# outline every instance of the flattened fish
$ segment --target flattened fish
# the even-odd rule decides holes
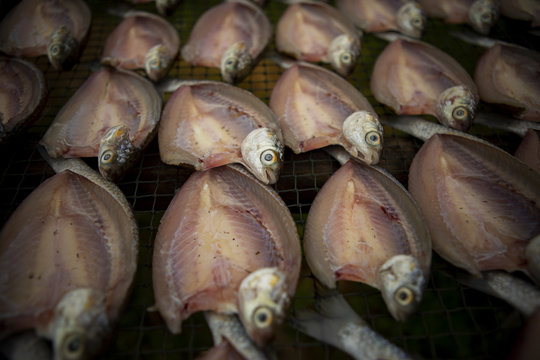
[[[481,99],[489,103],[500,104],[510,107],[517,111],[519,117],[526,120],[540,122],[540,53],[521,47],[498,43],[486,51],[478,61],[475,71],[474,77]]]
[[[231,163],[241,163],[260,180],[270,185],[277,181],[283,158],[283,141],[277,118],[265,104],[250,92],[222,82],[206,81],[186,81],[178,84],[180,85],[170,97],[164,109],[158,135],[160,155],[163,162],[174,165],[186,164],[194,166],[196,170],[204,170]]]
[[[540,3],[536,0],[500,0],[500,11],[502,15],[518,20],[529,21],[531,22],[531,26],[535,27],[540,26]]]
[[[39,335],[51,341],[55,359],[85,359],[95,356],[109,339],[132,282],[136,268],[138,239],[137,225],[127,200],[118,188],[104,179],[78,159],[63,160],[54,167],[58,173],[45,181],[26,198],[11,216],[0,233],[0,302],[0,339],[25,330],[33,330]]]
[[[341,75],[345,76],[353,70],[360,52],[360,33],[348,19],[333,7],[324,3],[313,1],[301,1],[292,4],[288,7],[279,19],[276,30],[276,47],[278,51],[303,61],[328,63]]]
[[[519,159],[529,166],[534,169],[540,174],[540,130],[529,129],[525,136],[519,145],[515,152],[515,157]]]
[[[4,143],[10,137],[29,125],[40,116],[46,102],[47,90],[45,79],[42,72],[33,64],[23,60],[14,58],[0,57],[0,144]]]
[[[280,125],[286,143],[296,154],[331,145],[341,145],[353,156],[360,159],[369,164],[374,164],[378,162],[383,143],[383,129],[374,110],[366,98],[350,83],[334,73],[321,67],[305,63],[296,63],[284,72],[278,80],[273,89],[270,100],[270,106],[279,119]]]
[[[478,91],[472,79],[459,63],[445,53],[431,45],[418,41],[409,41],[402,39],[398,39],[391,42],[378,57],[375,63],[370,85],[372,93],[378,101],[392,108],[398,114],[429,114],[435,116],[442,124],[465,132],[472,124],[478,100]]]
[[[156,15],[147,12],[133,11],[126,14],[124,19],[106,39],[101,61],[112,66],[130,70],[143,68],[150,79],[156,81],[163,77],[168,71],[177,56],[180,45],[180,40],[176,29],[164,19]]]
[[[356,25],[363,30],[369,32],[396,31],[415,38],[420,38],[424,29],[426,19],[423,11],[416,1],[412,0],[336,0],[336,7]]]
[[[99,169],[102,175],[109,180],[119,179],[138,157],[142,149],[148,144],[155,134],[161,113],[162,99],[150,81],[130,71],[103,68],[90,76],[62,108],[40,142],[51,157],[98,157]]]
[[[224,81],[231,83],[240,81],[249,74],[256,63],[259,56],[270,41],[272,33],[272,25],[263,11],[256,5],[248,1],[240,0],[235,0],[222,3],[207,10],[197,21],[181,53],[184,60],[193,65],[220,68],[222,77]]]
[[[445,22],[458,24],[467,23],[476,31],[483,34],[489,33],[491,29],[498,19],[499,15],[499,0],[417,0],[426,14],[433,17],[442,18]]]
[[[91,19],[91,13],[89,8],[83,0],[23,0],[6,16],[0,25],[0,51],[13,56],[32,57],[43,55],[47,55],[52,65],[59,70],[68,70],[75,64],[81,52],[89,31]]]
[[[238,315],[249,337],[259,346],[265,346],[270,341],[276,328],[284,319],[290,300],[294,293],[299,275],[301,260],[300,244],[295,224],[285,204],[272,189],[258,181],[240,167],[223,166],[200,172],[194,172],[176,194],[161,221],[155,241],[153,261],[153,281],[156,305],[171,332],[180,333],[182,321],[197,311],[206,311],[207,319],[215,337],[223,332],[224,322],[229,321]],[[236,338],[227,338],[238,351],[242,352],[238,345],[242,343],[238,333]]]

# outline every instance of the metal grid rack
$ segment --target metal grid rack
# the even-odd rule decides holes
[[[522,317],[508,305],[499,300],[460,285],[444,272],[448,264],[435,255],[431,277],[420,308],[406,323],[396,323],[387,310],[379,292],[368,286],[352,283],[339,283],[339,290],[371,327],[416,357],[430,359],[506,359],[523,323]],[[110,345],[103,354],[103,359],[192,359],[212,346],[212,339],[202,314],[195,314],[184,322],[182,335],[171,335],[158,313],[147,311],[154,303],[151,280],[151,264],[154,239],[160,219],[177,190],[193,170],[165,165],[160,161],[157,143],[155,139],[146,150],[139,164],[132,168],[119,185],[134,209],[140,232],[139,264],[132,292]],[[0,147],[0,154],[3,164],[0,173],[0,224],[4,223],[23,199],[53,172],[36,150],[36,144],[63,105],[92,72],[90,64],[98,61],[106,37],[121,20],[105,11],[107,7],[116,4],[103,0],[88,0],[93,15],[91,35],[80,62],[72,71],[59,72],[52,68],[44,56],[32,60],[45,74],[49,90],[48,102],[42,117],[16,142]],[[301,235],[305,219],[315,194],[340,165],[321,150],[297,155],[287,150],[282,174],[275,188],[286,203],[296,221]],[[304,335],[285,324],[278,334],[273,345],[280,359],[347,359],[351,357],[338,350]],[[422,142],[385,126],[385,147],[380,164],[406,186],[409,165]],[[466,44],[448,35],[448,29],[467,29],[465,25],[446,25],[430,18],[423,39],[451,54],[471,73],[483,49]],[[369,89],[369,79],[375,59],[386,43],[367,33],[363,39],[361,57],[355,71],[348,78],[368,99],[379,114],[390,114],[391,110],[376,102]],[[265,55],[249,77],[237,85],[250,91],[267,103],[275,82],[283,71]],[[220,2],[216,0],[184,1],[169,20],[178,30],[184,43],[196,20],[205,10]],[[492,32],[495,37],[531,47],[534,42],[526,29],[527,25],[503,18]],[[311,306],[316,295],[315,281],[304,261],[297,292],[291,307],[291,312]],[[220,80],[219,70],[192,66],[178,58],[168,76],[186,79],[207,79]],[[520,140],[517,136],[476,125],[470,131],[513,153]],[[264,10],[274,26],[287,5],[276,1],[269,1]],[[136,5],[137,9],[155,12],[154,3]],[[269,51],[275,48],[272,40]]]

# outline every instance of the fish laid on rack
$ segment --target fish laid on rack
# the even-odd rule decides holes
[[[519,159],[529,166],[534,169],[540,174],[540,130],[529,129],[525,136],[514,153],[515,157]]]
[[[53,359],[85,359],[95,356],[109,340],[127,296],[137,267],[138,230],[132,211],[123,193],[113,184],[105,180],[79,159],[54,160],[50,162],[57,173],[39,185],[19,206],[6,223],[0,233],[0,314],[0,338],[14,336],[23,331],[32,330],[52,343]]]
[[[204,311],[216,343],[227,340],[246,358],[254,358],[272,338],[276,328],[283,320],[297,284],[301,263],[301,252],[299,238],[294,221],[285,204],[271,188],[261,183],[239,166],[223,166],[204,171],[194,172],[177,193],[163,216],[155,240],[153,260],[153,282],[156,304],[170,331],[176,334],[180,332],[182,321],[195,312]]]
[[[13,56],[24,57],[34,57],[42,55],[47,55],[51,64],[58,70],[69,70],[78,59],[86,41],[89,32],[91,20],[91,11],[84,0],[23,0],[7,14],[0,25],[0,51]]]
[[[272,184],[277,181],[283,159],[283,140],[277,117],[261,100],[248,91],[223,82],[211,81],[172,81],[165,85],[165,90],[174,91],[165,105],[158,133],[159,150],[162,161],[167,164],[176,165],[186,164],[194,166],[196,170],[204,170],[231,163],[239,163],[243,165],[260,180],[267,184]]]
[[[465,69],[454,59],[439,49],[424,42],[401,39],[396,39],[386,46],[375,62],[370,84],[371,90],[377,100],[390,107],[398,114],[407,114],[414,115],[427,114],[435,116],[443,125],[464,131],[468,130],[472,123],[479,98],[478,91],[474,82]]]
[[[448,23],[457,24],[462,24],[467,23],[476,31],[483,34],[489,33],[491,29],[497,21],[499,17],[499,0],[417,0],[427,16],[439,18]]]
[[[0,144],[4,143],[12,136],[19,132],[39,118],[45,106],[47,95],[47,88],[44,76],[40,69],[31,63],[21,59],[4,57],[0,57]]]
[[[336,7],[358,27],[367,32],[397,31],[414,38],[420,38],[424,29],[426,19],[422,9],[415,0],[336,0]]]
[[[176,30],[169,22],[157,15],[140,11],[131,11],[124,14],[125,19],[120,23],[106,39],[101,61],[112,66],[130,70],[143,68],[150,79],[156,81],[166,75],[179,52],[180,42],[179,36]]]
[[[520,20],[527,21],[531,22],[531,27],[536,27],[540,26],[540,2],[536,0],[500,0],[500,11],[502,15],[515,19]]]
[[[51,157],[98,157],[99,170],[106,179],[117,180],[123,176],[128,168],[137,160],[141,152],[156,134],[162,107],[162,99],[150,81],[139,75],[130,71],[105,67],[92,74],[61,109],[40,142]]]
[[[361,32],[355,28],[353,23],[336,9],[329,5],[321,2],[305,0],[291,3],[279,19],[276,30],[276,47],[278,51],[303,61],[329,63],[335,71],[344,76],[348,75],[354,68],[360,52],[361,42],[360,44]]]
[[[270,41],[272,34],[272,25],[263,11],[256,5],[246,0],[229,0],[211,8],[201,15],[192,30],[187,42],[181,50],[182,58],[192,65],[219,68],[223,80],[230,83],[239,82],[249,74],[257,62],[259,57]]]
[[[279,78],[273,89],[270,100],[270,107],[278,117],[285,142],[296,154],[332,145],[341,145],[353,156],[369,164],[376,164],[379,160],[383,144],[383,129],[374,110],[367,99],[353,86],[343,78],[328,70],[318,66],[306,63],[299,62],[291,65]]]

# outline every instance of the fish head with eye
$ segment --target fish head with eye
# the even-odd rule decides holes
[[[345,138],[353,147],[353,151],[352,155],[362,160],[369,165],[373,165],[378,163],[383,146],[383,128],[376,115],[370,112],[361,110],[363,111],[354,112],[346,118],[343,124],[343,134]]]
[[[104,178],[110,181],[118,180],[124,173],[131,163],[136,149],[132,143],[129,136],[129,129],[124,125],[117,125],[109,129],[102,138],[100,144],[98,156],[98,167],[100,172]]]
[[[422,298],[424,288],[427,280],[424,275],[417,260],[413,257],[409,255],[396,255],[385,262],[381,267],[378,272],[379,283],[381,287],[381,293],[389,311],[396,320],[401,321],[405,321],[417,308]]]
[[[470,6],[468,15],[470,23],[474,30],[482,34],[488,34],[495,23],[498,19],[499,15],[499,8],[498,1],[494,0],[477,0]]]
[[[166,16],[171,15],[180,3],[180,0],[156,0],[156,7],[159,13]]]
[[[250,132],[244,139],[241,144],[241,152],[244,164],[258,179],[266,184],[274,184],[278,179],[283,159],[283,145],[274,131],[268,128],[258,128]]]
[[[356,64],[357,58],[360,52],[360,41],[359,37],[354,37],[346,34],[342,34],[334,38],[331,42],[328,48],[328,57],[331,65],[341,76],[347,76],[353,69]]]
[[[436,115],[440,123],[448,127],[461,131],[467,131],[470,127],[474,118],[477,104],[477,98],[466,86],[459,85],[447,89],[439,95],[437,106],[437,113]]]
[[[419,4],[411,1],[406,3],[398,10],[397,19],[399,30],[404,34],[414,38],[420,38],[424,29],[426,21],[425,15]]]
[[[145,58],[145,70],[149,78],[154,81],[158,81],[160,79],[165,76],[169,69],[172,64],[171,57],[165,46],[162,44],[158,44],[153,47],[146,53]]]
[[[239,317],[250,338],[259,346],[263,347],[273,338],[277,326],[283,322],[290,303],[286,274],[282,271],[275,267],[263,268],[254,271],[243,280],[238,290]]]
[[[79,288],[67,292],[55,308],[53,320],[47,329],[48,333],[52,340],[55,360],[77,360],[90,358],[98,353],[103,343],[110,331],[110,326],[106,309],[106,299],[102,292],[87,288]]]
[[[229,83],[233,83],[241,80],[248,75],[253,64],[253,60],[248,47],[244,42],[236,42],[227,49],[222,56],[220,69],[223,80]]]
[[[53,31],[49,38],[47,45],[47,51],[48,59],[55,69],[60,70],[70,70],[76,62],[79,51],[80,43],[72,35],[68,28],[65,26],[60,26]]]

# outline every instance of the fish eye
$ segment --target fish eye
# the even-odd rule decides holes
[[[345,64],[350,64],[352,61],[352,57],[350,53],[348,52],[346,52],[342,54],[340,58],[341,62]]]
[[[399,288],[398,288],[394,294],[394,297],[398,304],[405,306],[409,305],[413,302],[414,298],[414,294],[413,294],[412,290],[404,286],[403,286]]]
[[[422,26],[423,22],[421,18],[417,17],[412,20],[412,24],[417,27],[418,27]]]
[[[257,328],[267,328],[272,325],[273,321],[273,313],[271,309],[265,306],[260,306],[255,310],[253,314],[253,318],[252,318],[254,323]]]
[[[464,107],[463,106],[459,106],[454,109],[452,113],[452,117],[457,120],[462,120],[466,119],[469,115],[469,114],[468,110]]]
[[[159,59],[153,59],[150,63],[150,67],[154,69],[156,69],[160,67],[160,63]]]
[[[84,354],[85,350],[85,338],[82,334],[77,332],[78,333],[72,333],[67,335],[63,341],[62,351],[66,359],[79,359]]]
[[[225,65],[227,68],[231,69],[235,67],[236,65],[236,60],[234,58],[230,58],[226,60]]]
[[[56,44],[52,46],[51,45],[50,52],[53,55],[58,55],[60,52],[60,46]]]
[[[111,163],[114,159],[114,152],[111,150],[106,150],[101,156],[100,160],[102,164],[107,164]]]
[[[262,152],[260,158],[260,160],[264,166],[270,166],[276,163],[278,159],[278,157],[277,153],[273,150],[268,149]]]
[[[481,15],[481,21],[487,23],[491,21],[493,17],[491,13],[485,13]]]
[[[379,145],[381,142],[381,137],[379,133],[375,131],[370,131],[366,134],[365,139],[365,140],[368,145],[375,146]]]

